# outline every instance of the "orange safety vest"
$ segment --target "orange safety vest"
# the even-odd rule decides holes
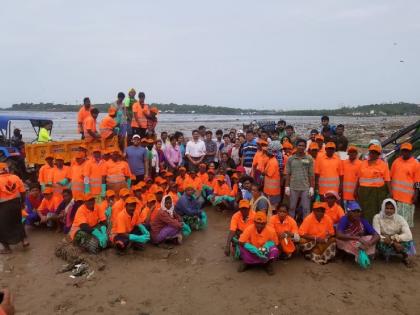
[[[61,196],[64,188],[63,186],[58,183],[64,179],[69,177],[69,170],[70,170],[69,166],[63,165],[64,166],[60,169],[55,166],[53,169],[53,179],[52,181],[53,185],[53,189],[54,195],[58,195]]]
[[[257,151],[254,157],[253,162],[253,167],[257,169],[258,171],[263,172],[264,172],[266,165],[269,159],[269,157],[262,151]]]
[[[343,173],[343,199],[346,200],[350,201],[351,200],[355,200],[354,195],[354,191],[359,178],[359,169],[361,164],[360,160],[357,159],[353,161],[348,160],[344,160],[342,161]]]
[[[393,198],[398,201],[405,203],[412,204],[413,202],[412,198],[413,198],[415,191],[414,186],[416,182],[420,182],[420,170],[419,163],[416,159],[412,157],[407,160],[402,159],[402,157],[398,157],[393,163],[391,169],[391,179]]]
[[[47,164],[45,164],[40,168],[38,178],[38,182],[45,185],[48,184],[52,184],[53,182],[53,177],[54,167],[52,167]]]
[[[271,196],[275,196],[280,195],[281,191],[280,186],[280,172],[278,163],[277,158],[273,157],[268,160],[264,172],[265,173],[264,180],[264,188],[263,190],[266,195]]]
[[[78,131],[79,133],[83,132],[83,125],[84,121],[87,117],[91,116],[90,111],[93,107],[91,106],[87,111],[85,107],[86,106],[82,106],[79,111],[78,114]],[[82,124],[82,128],[81,129],[79,124]]]
[[[318,158],[317,156],[317,160],[315,174],[319,176],[318,183],[319,189],[319,193],[322,195],[328,191],[332,191],[339,192],[340,177],[343,173],[342,168],[342,164],[340,158],[334,154],[330,159],[327,155],[323,155]]]
[[[367,159],[363,161],[360,165],[359,174],[359,185],[363,187],[380,187],[384,186],[385,182],[390,180],[390,175],[387,163],[386,164],[383,160],[377,159],[374,164],[369,164]]]
[[[83,172],[84,166],[86,162],[85,162],[80,165],[76,163],[70,167],[69,174],[69,178],[71,181],[71,188],[74,200],[82,200],[82,199],[84,195],[84,181]]]
[[[85,139],[85,141],[92,141],[95,139],[89,134],[88,130],[92,130],[90,131],[95,132],[97,131],[96,126],[96,120],[91,116],[89,117],[87,117],[83,122],[83,131]]]
[[[104,169],[106,176],[106,180],[107,184],[115,184],[123,182],[125,182],[125,177],[129,177],[131,176],[130,172],[128,168],[128,164],[124,161],[119,161],[115,162],[111,160],[110,160],[105,164]]]
[[[137,128],[143,128],[143,129],[147,128],[147,119],[145,115],[149,113],[149,106],[145,103],[143,108],[138,101],[133,104],[133,116],[131,124],[132,127]],[[139,124],[138,124],[134,113],[137,113]]]
[[[83,174],[84,177],[88,177],[89,181],[90,190],[91,194],[97,196],[101,194],[102,176],[106,176],[105,169],[105,163],[107,163],[103,160],[99,160],[99,162],[98,162],[93,158],[84,163],[84,167]]]
[[[116,123],[114,119],[108,115],[105,117],[104,117],[100,124],[99,128],[101,137],[102,139],[106,139],[112,135],[113,133],[113,131],[117,124]]]

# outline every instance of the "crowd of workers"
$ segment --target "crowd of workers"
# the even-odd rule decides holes
[[[98,110],[91,106],[87,97],[78,114],[77,128],[85,142],[96,144],[95,140],[119,137],[119,147],[103,150],[98,144],[88,151],[86,144],[82,144],[73,160],[67,166],[62,155],[48,154],[39,172],[38,182],[25,185],[16,175],[9,173],[7,165],[0,162],[0,233],[1,253],[11,253],[10,245],[22,242],[23,246],[28,246],[25,227],[46,226],[68,234],[73,243],[93,254],[112,246],[120,253],[126,253],[128,249],[144,249],[146,242],[167,248],[180,243],[192,232],[206,228],[208,221],[204,207],[211,206],[218,211],[232,211],[232,216],[224,253],[240,260],[239,272],[251,265],[262,265],[270,275],[274,273],[272,262],[278,259],[289,259],[299,251],[308,259],[323,265],[335,257],[337,250],[352,256],[361,267],[368,267],[376,252],[387,259],[394,255],[400,256],[405,264],[410,265],[410,257],[415,251],[411,230],[420,179],[419,163],[411,154],[413,148],[410,143],[403,143],[399,149],[400,155],[389,168],[383,158],[381,144],[377,140],[370,141],[366,156],[345,137],[343,125],[333,126],[325,115],[320,130],[312,130],[307,138],[296,134],[293,127],[280,120],[274,130],[218,130],[214,133],[203,126],[193,130],[189,141],[185,141],[184,134],[180,132],[155,134],[158,110],[146,104],[144,92],[137,94],[132,88],[126,97],[122,92],[97,127]],[[49,133],[41,132],[39,142],[49,141]]]

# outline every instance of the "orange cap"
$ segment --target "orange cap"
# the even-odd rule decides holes
[[[142,138],[141,141],[141,143],[147,143],[147,139],[146,138]]]
[[[84,201],[88,201],[96,198],[95,197],[93,194],[85,194],[83,198]]]
[[[155,194],[158,193],[162,193],[165,191],[159,186],[155,188],[154,192]]]
[[[293,145],[288,141],[284,141],[286,142],[283,142],[282,147],[283,145],[283,149],[293,149]]]
[[[155,183],[160,184],[166,183],[167,182],[166,179],[163,178],[159,176],[155,178]]]
[[[400,148],[400,150],[407,150],[412,151],[413,147],[411,143],[403,143]]]
[[[181,167],[180,166],[178,170],[181,171],[186,171],[186,168],[182,166]]]
[[[165,177],[172,177],[174,174],[173,173],[168,171],[168,172],[165,173]]]
[[[215,174],[215,170],[211,168],[212,169],[210,169],[206,172],[209,174]]]
[[[317,201],[313,203],[313,207],[311,208],[315,209],[319,209],[321,208],[326,209],[326,204],[323,202],[321,202]]]
[[[78,147],[83,149],[85,150],[89,149],[88,148],[87,144],[83,143],[81,143]]]
[[[53,188],[51,187],[46,187],[44,190],[43,194],[52,194],[53,192]]]
[[[149,144],[153,144],[156,142],[152,139],[148,139],[145,141]]]
[[[309,146],[309,150],[319,150],[319,147],[317,143],[313,142],[311,142],[311,144]]]
[[[258,211],[258,213],[257,211],[254,217],[254,222],[259,223],[266,223],[267,221],[267,217],[266,213],[262,211]]]
[[[153,194],[148,194],[146,198],[147,202],[151,202],[155,201],[155,202],[157,201],[155,195]]]
[[[319,134],[315,136],[315,141],[320,140],[324,141],[324,137],[320,134]]]
[[[111,197],[115,196],[115,192],[112,190],[107,190],[105,196],[107,197]]]
[[[244,199],[243,199],[239,201],[239,207],[238,207],[239,209],[244,208],[248,208],[249,210],[250,206],[250,202],[248,200]]]
[[[138,201],[139,200],[135,197],[131,196],[127,198],[125,202],[127,204],[137,203]]]
[[[101,146],[96,146],[92,147],[91,153],[92,152],[100,152],[103,150],[99,147]]]
[[[347,150],[347,152],[358,152],[358,148],[356,146],[352,145],[350,145]]]
[[[258,140],[257,144],[259,144],[261,146],[267,146],[268,144],[268,142],[264,140],[260,139],[261,140]]]
[[[54,159],[54,155],[51,153],[47,153],[45,157],[45,160],[49,158]]]
[[[225,176],[223,175],[217,175],[216,178],[217,181],[225,181]]]
[[[329,142],[325,145],[325,149],[331,148],[335,149],[336,147],[335,143],[333,142]]]
[[[121,190],[120,188],[119,195],[121,197],[129,196],[130,194],[130,192],[128,188],[122,188]]]
[[[8,168],[8,164],[3,162],[1,162],[0,165],[0,169],[3,169]]]
[[[238,179],[239,177],[237,173],[235,173],[230,177],[233,179]]]
[[[158,114],[159,111],[157,107],[151,107],[150,110],[150,112],[157,114]]]
[[[77,151],[75,155],[75,158],[85,158],[86,156],[87,155],[83,152],[79,151]]]
[[[112,105],[110,108],[109,106],[108,113],[108,114],[112,115],[116,114],[117,111],[116,108],[115,109]]]
[[[370,151],[376,151],[377,153],[381,153],[382,151],[381,147],[379,145],[373,144],[369,146],[368,149]]]

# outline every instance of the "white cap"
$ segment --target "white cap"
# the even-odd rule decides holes
[[[141,139],[140,135],[136,134],[134,135],[133,135],[132,139],[139,138],[137,139]]]

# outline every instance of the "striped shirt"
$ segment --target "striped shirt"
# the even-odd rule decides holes
[[[243,166],[246,167],[252,167],[254,157],[257,151],[257,144],[255,139],[250,142],[248,142],[248,141],[243,144],[241,155],[243,158]]]

